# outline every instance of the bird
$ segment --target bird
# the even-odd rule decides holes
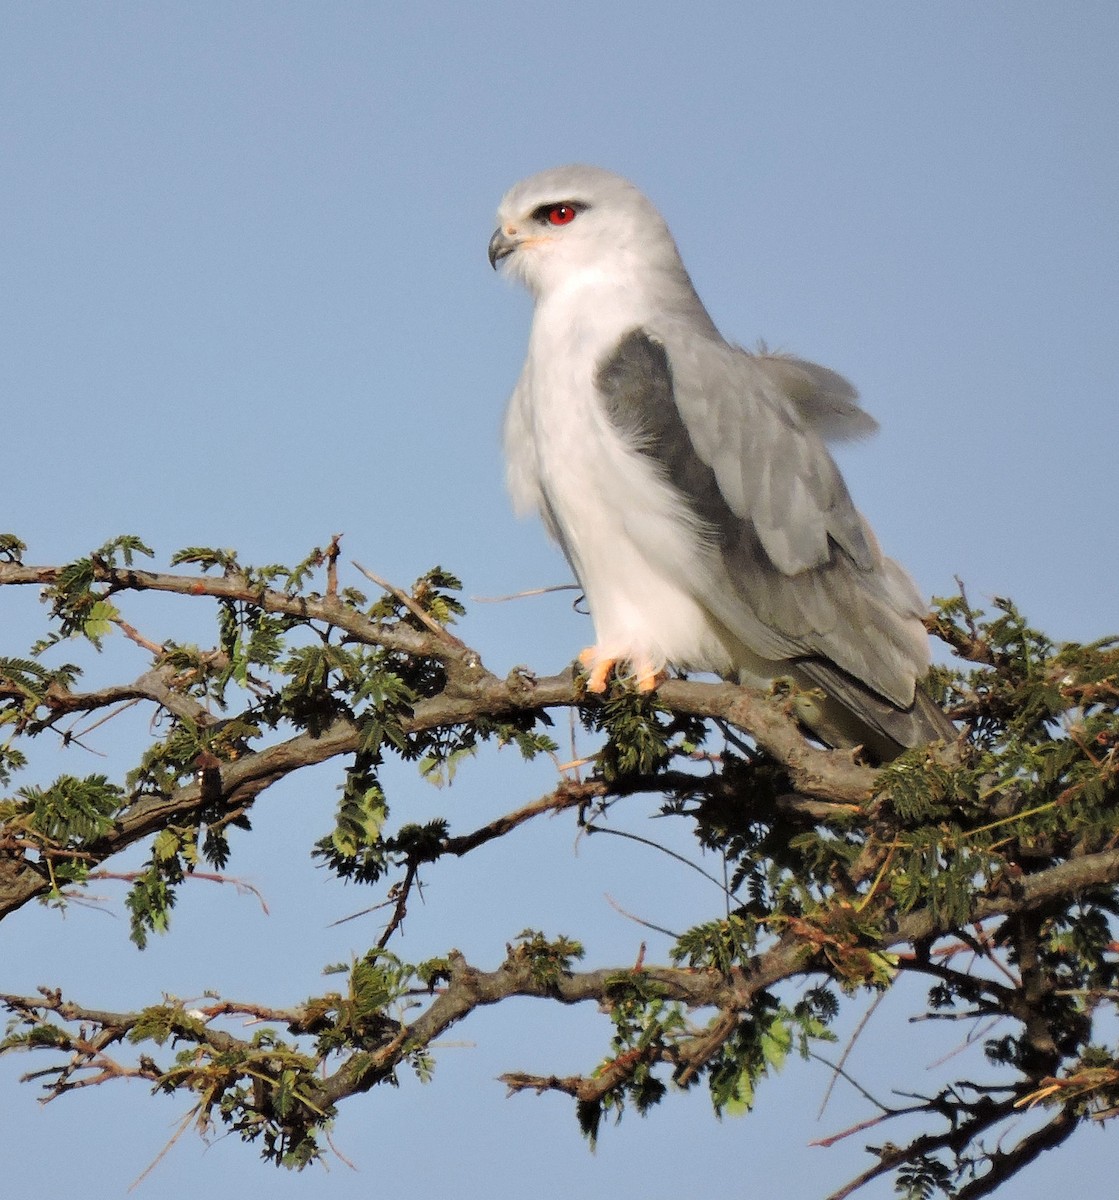
[[[760,689],[792,680],[797,718],[814,739],[831,748],[859,748],[874,761],[890,761],[905,749],[956,736],[948,717],[918,685],[931,665],[924,604],[906,570],[882,553],[870,526],[856,508],[827,444],[868,434],[878,428],[847,379],[826,367],[789,355],[743,349],[723,338],[696,292],[665,219],[635,184],[599,166],[573,165],[544,170],[515,184],[501,200],[488,250],[491,266],[526,286],[535,301],[526,359],[507,406],[503,433],[508,491],[518,514],[537,513],[570,564],[588,605],[596,641],[579,655],[589,692],[604,692],[613,674],[646,693],[660,685],[669,670],[711,672]]]

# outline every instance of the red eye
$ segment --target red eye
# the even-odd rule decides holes
[[[551,206],[546,213],[548,222],[555,226],[562,226],[571,223],[577,215],[577,210],[574,206],[566,204]]]

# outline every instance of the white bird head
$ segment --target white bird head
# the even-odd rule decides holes
[[[614,281],[631,277],[635,285],[652,273],[686,278],[673,238],[659,212],[635,186],[612,172],[592,166],[574,165],[545,170],[518,183],[507,192],[498,209],[498,226],[489,243],[489,260],[495,268],[502,262],[508,274],[520,280],[537,297],[585,275],[606,272]]]

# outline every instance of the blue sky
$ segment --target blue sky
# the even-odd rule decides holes
[[[249,561],[295,560],[339,530],[351,556],[405,584],[437,561],[462,575],[469,595],[494,595],[565,580],[564,563],[536,525],[513,520],[503,491],[498,429],[523,353],[530,303],[491,273],[484,254],[500,194],[525,173],[582,160],[624,172],[650,194],[668,218],[700,293],[728,338],[791,350],[847,374],[883,430],[840,458],[856,501],[926,593],[946,594],[961,575],[974,601],[1009,594],[1054,637],[1089,639],[1119,630],[1114,503],[1119,285],[1119,8],[1110,3],[777,3],[525,4],[56,3],[41,1],[0,11],[0,495],[3,526],[29,542],[31,562],[64,561],[121,532],[139,532],[164,556],[187,543],[236,546]],[[493,1077],[505,1068],[585,1070],[603,1049],[607,1030],[594,1015],[524,1005],[473,1020],[441,1055],[435,1083],[345,1105],[337,1143],[360,1171],[265,1176],[251,1149],[181,1139],[141,1191],[177,1199],[212,1188],[307,1198],[443,1190],[500,1197],[521,1194],[529,1170],[540,1197],[633,1190],[657,1200],[695,1188],[811,1200],[859,1169],[859,1147],[806,1151],[805,1143],[864,1115],[848,1102],[815,1124],[823,1073],[797,1067],[775,1085],[749,1120],[715,1124],[701,1096],[672,1100],[646,1123],[630,1117],[589,1157],[562,1100],[505,1099]],[[136,1007],[168,991],[293,1001],[317,988],[319,968],[375,941],[374,925],[328,925],[371,899],[328,886],[306,857],[334,808],[336,772],[267,795],[230,868],[263,888],[273,912],[201,883],[183,896],[171,935],[141,956],[127,944],[118,893],[107,884],[105,911],[26,912],[0,926],[3,989],[61,982],[87,1003]],[[473,864],[452,865],[432,885],[399,950],[416,959],[457,945],[486,966],[525,923],[585,937],[594,962],[630,961],[641,935],[602,899],[677,925],[709,915],[718,898],[634,849],[574,843],[574,829],[558,822]],[[40,1186],[46,1160],[56,1189],[119,1197],[172,1133],[180,1108],[126,1086],[37,1108],[15,1062],[0,1063],[6,1113],[0,1140],[14,1193]],[[587,639],[586,623],[562,598],[474,608],[462,630],[493,668],[559,669]],[[464,829],[547,789],[549,779],[504,757],[472,763],[448,798],[401,774],[395,794],[401,813],[451,810]],[[4,597],[4,653],[19,653],[37,630],[33,597]],[[1082,1195],[1112,1195],[1105,1141],[1081,1138]],[[152,635],[184,637],[192,612],[136,606]],[[879,1036],[901,1035],[911,1004],[890,998]],[[140,673],[140,652],[127,646],[98,671]],[[44,773],[105,767],[48,757]],[[1059,1156],[1029,1186],[1060,1178]],[[105,752],[119,755],[124,738],[106,732]]]

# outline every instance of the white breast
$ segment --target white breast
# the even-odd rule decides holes
[[[594,384],[597,371],[625,334],[646,323],[633,294],[601,284],[557,291],[538,301],[525,367],[510,407],[505,430],[511,489],[520,507],[537,506],[562,544],[586,594],[596,632],[595,659],[619,658],[656,671],[669,664],[722,671],[730,662],[699,600],[709,573],[703,533],[649,458],[627,445],[608,418]]]

